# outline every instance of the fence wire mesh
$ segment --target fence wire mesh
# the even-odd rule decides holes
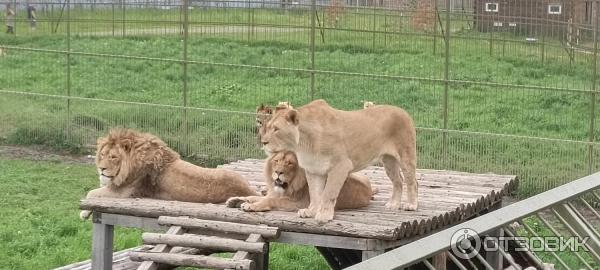
[[[4,1],[0,2],[2,24],[12,27],[13,33],[0,34],[0,141],[5,144],[41,144],[57,148],[80,151],[88,148],[111,127],[128,127],[156,133],[184,156],[211,166],[235,159],[264,156],[256,143],[253,112],[258,105],[289,101],[296,107],[322,97],[335,107],[350,110],[361,109],[363,101],[401,106],[412,114],[418,127],[419,167],[520,175],[522,195],[531,195],[597,170],[599,157],[597,94],[598,1],[544,0],[509,1],[455,0],[422,1],[406,0],[302,0],[298,1],[248,0],[217,1],[213,0],[120,0]]]

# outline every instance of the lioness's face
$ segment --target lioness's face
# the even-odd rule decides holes
[[[263,148],[268,154],[286,151],[295,151],[299,141],[298,118],[297,111],[288,109],[280,109],[275,112],[271,120],[266,125],[264,133],[261,137],[261,143],[263,144]]]
[[[97,152],[95,161],[98,172],[101,185],[103,186],[107,185],[120,173],[122,160],[123,151],[120,147],[116,146],[109,147],[108,145],[104,145],[99,148]]]
[[[292,183],[291,181],[295,178],[298,165],[296,158],[293,152],[282,152],[274,155],[270,162],[272,167],[272,175],[271,175],[273,182],[275,191],[285,191]]]

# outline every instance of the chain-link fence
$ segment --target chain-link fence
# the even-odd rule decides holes
[[[597,137],[597,42],[599,1],[544,0],[470,1],[360,0],[236,1],[194,0],[81,0],[22,2],[0,2],[2,25],[13,25],[13,33],[0,34],[0,140],[6,144],[42,144],[60,149],[77,150],[94,145],[96,138],[112,127],[123,126],[156,133],[183,155],[207,166],[241,158],[263,156],[255,137],[254,110],[260,103],[275,104],[279,101],[289,101],[297,107],[320,97],[339,109],[361,110],[363,101],[401,106],[411,113],[418,127],[419,167],[520,175],[522,195],[537,193],[597,170],[600,153]]]

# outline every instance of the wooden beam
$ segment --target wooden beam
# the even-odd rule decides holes
[[[203,229],[222,232],[251,235],[249,234],[260,234],[263,238],[270,239],[277,238],[279,235],[279,229],[275,227],[271,227],[262,225],[252,225],[228,222],[207,220],[184,217],[178,217],[162,216],[158,218],[158,223],[162,225],[176,225],[192,229]]]
[[[250,270],[254,269],[254,261],[245,259],[238,260],[200,255],[191,255],[167,253],[132,252],[130,255],[131,260],[136,261],[152,261],[165,264],[180,266],[199,267],[217,269],[225,269],[232,268],[238,270]]]
[[[236,260],[247,259],[252,259],[253,256],[255,260],[255,268],[261,270],[268,270],[269,252],[269,243],[265,241],[266,251],[262,254],[252,254],[246,251],[239,251],[235,253],[232,259],[238,259]],[[246,242],[255,243],[265,242],[264,241],[263,237],[259,234],[250,234],[246,240]]]
[[[93,213],[93,225],[92,248],[92,269],[99,270],[112,270],[113,242],[114,230],[114,226],[99,223],[99,217],[102,216],[98,213]]]
[[[300,219],[295,215],[275,211],[267,213],[248,213],[232,208],[228,208],[222,205],[206,204],[146,199],[137,199],[91,198],[80,201],[80,208],[84,210],[90,210],[105,213],[121,214],[148,217],[155,217],[172,215],[193,217],[212,220],[222,220],[250,224],[259,224],[263,223],[275,227],[283,227],[287,230],[320,234],[339,235],[390,240],[397,239],[400,235],[397,226],[365,224],[339,220],[334,220],[324,224],[320,224],[314,219]],[[262,218],[268,214],[269,219]]]
[[[240,240],[223,238],[210,236],[192,235],[191,234],[185,235],[176,235],[152,233],[144,233],[142,236],[144,244],[165,244],[171,246],[191,247],[198,248],[206,248],[221,251],[247,251],[253,253],[262,253],[265,251],[265,247],[264,243],[251,243]]]

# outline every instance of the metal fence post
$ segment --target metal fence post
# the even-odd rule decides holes
[[[442,147],[443,163],[447,166],[448,156],[448,107],[449,77],[449,73],[450,57],[449,58],[450,49],[450,0],[446,0],[446,13],[445,40],[445,60],[444,79],[443,118],[443,138]]]
[[[438,16],[439,18],[438,9],[438,5],[437,0],[434,0],[434,21],[433,32],[434,30],[433,39],[433,55],[437,54],[436,53],[437,42],[438,28]]]
[[[371,7],[373,12],[373,18],[372,22],[373,24],[372,29],[373,33],[372,42],[372,49],[375,49],[376,43],[376,34],[377,30],[376,23],[376,9],[375,7]]]
[[[589,139],[590,143],[588,146],[588,173],[593,173],[594,156],[593,143],[595,140],[595,123],[596,97],[597,71],[597,67],[598,41],[599,19],[596,19],[593,36],[594,40],[594,48],[593,65],[592,84],[592,88],[590,110],[590,120]],[[600,14],[600,1],[597,1],[595,6],[596,14]]]
[[[183,0],[183,64],[183,74],[182,78],[183,88],[183,121],[184,147],[186,154],[190,152],[189,149],[190,145],[187,124],[188,126],[188,114],[187,110],[188,102],[188,60],[189,26],[189,0]]]
[[[386,9],[384,12],[384,48],[387,48],[387,34],[388,36],[387,29],[387,21],[388,13]]]
[[[126,12],[125,0],[119,0],[121,1],[122,17],[121,19],[122,23],[122,37],[125,37],[126,32],[125,19],[125,10]]]
[[[311,0],[311,19],[310,42],[310,55],[311,69],[310,94],[310,101],[314,100],[315,86],[315,50],[315,46],[316,16],[316,0]]]
[[[67,8],[66,14],[67,26],[67,50],[66,54],[67,66],[67,80],[66,84],[67,92],[67,111],[66,132],[67,140],[69,143],[72,139],[70,124],[71,114],[71,99],[69,98],[71,95],[71,54],[71,29],[70,6],[70,0],[66,1]]]
[[[114,1],[115,0],[111,1],[112,24],[112,35],[114,38],[115,32],[115,10]]]

